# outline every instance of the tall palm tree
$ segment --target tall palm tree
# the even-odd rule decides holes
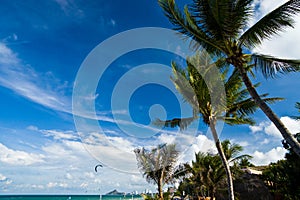
[[[163,200],[163,188],[164,184],[171,182],[173,178],[173,174],[179,153],[176,149],[176,144],[164,144],[159,146],[148,151],[143,148],[138,148],[134,150],[138,164],[139,169],[142,171],[144,176],[149,183],[153,183],[157,184],[158,188],[158,199]]]
[[[233,66],[238,71],[252,98],[265,114],[274,124],[281,133],[283,137],[299,157],[300,155],[300,143],[294,138],[292,134],[284,125],[279,118],[263,100],[256,90],[249,77],[248,74],[254,68],[261,71],[265,77],[274,77],[279,73],[285,74],[291,72],[299,71],[300,60],[282,59],[267,55],[257,54],[251,54],[247,53],[253,48],[261,44],[264,40],[268,39],[282,31],[287,27],[293,27],[294,21],[292,17],[300,12],[300,0],[290,0],[269,13],[263,17],[251,27],[248,27],[248,22],[254,14],[253,0],[193,0],[191,4],[185,7],[182,13],[176,5],[174,0],[158,0],[166,15],[175,27],[174,29],[182,33],[185,37],[193,39],[192,43],[195,48],[201,47],[211,54],[217,56]]]
[[[233,184],[232,177],[225,153],[224,152],[217,133],[216,126],[218,120],[222,120],[229,125],[242,124],[254,124],[254,121],[247,115],[254,113],[257,107],[252,99],[248,97],[248,92],[243,87],[242,81],[238,75],[238,71],[234,70],[231,75],[227,78],[228,70],[223,67],[221,76],[225,89],[227,103],[219,108],[215,108],[212,102],[213,100],[209,86],[211,88],[218,89],[214,85],[215,81],[211,80],[208,87],[206,80],[208,74],[210,79],[213,78],[210,72],[212,70],[211,66],[215,64],[207,53],[198,53],[195,56],[187,58],[187,65],[186,69],[179,68],[174,62],[172,63],[173,75],[171,78],[176,88],[183,97],[191,106],[193,110],[193,116],[188,118],[168,120],[166,121],[157,120],[153,124],[171,127],[179,126],[182,130],[195,119],[201,117],[204,123],[209,126],[212,134],[220,157],[226,172],[227,176],[229,199],[234,199]],[[260,96],[265,101],[271,103],[281,98],[266,98],[266,94]],[[199,63],[199,61],[206,61],[203,63]],[[217,73],[215,77],[219,76]]]

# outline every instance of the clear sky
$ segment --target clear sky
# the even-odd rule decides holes
[[[105,193],[114,189],[127,192],[137,191],[142,192],[147,188],[155,191],[155,186],[148,185],[137,169],[133,149],[142,146],[149,148],[157,144],[176,142],[181,150],[180,161],[190,161],[195,151],[209,151],[214,145],[206,126],[196,123],[185,132],[169,129],[162,130],[149,124],[155,118],[171,118],[188,115],[190,111],[176,91],[169,79],[171,72],[169,67],[172,60],[184,63],[182,56],[190,55],[185,48],[185,43],[176,36],[158,28],[173,28],[170,24],[155,0],[142,1],[138,0],[89,1],[81,0],[50,0],[40,1],[2,0],[0,10],[0,94],[1,98],[0,127],[0,193]],[[250,126],[222,127],[220,135],[221,139],[228,139],[243,146],[244,152],[254,156],[252,162],[257,165],[268,164],[284,157],[285,152],[281,144],[281,135],[259,110],[254,116],[258,125]],[[273,97],[283,97],[287,99],[271,106],[293,133],[300,132],[300,123],[288,117],[297,114],[294,105],[300,98],[298,86],[300,74],[293,74],[282,78],[264,80],[259,74],[254,82],[262,82],[259,92],[263,93],[267,92]],[[289,58],[300,58],[299,47],[300,23],[273,39],[253,51]],[[277,0],[275,5],[273,0],[255,0],[257,14],[253,22],[285,0]],[[100,163],[104,165],[96,174],[93,167]],[[143,27],[158,27],[155,29],[134,29]],[[300,22],[300,17],[295,20]]]

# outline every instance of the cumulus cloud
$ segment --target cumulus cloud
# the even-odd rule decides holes
[[[38,163],[43,163],[44,161],[45,156],[41,154],[28,153],[24,151],[16,150],[11,149],[0,143],[0,161],[4,163],[7,163],[11,165],[32,165]]]
[[[298,37],[300,33],[300,15],[298,15],[294,17],[295,22],[294,28],[289,28],[282,32],[278,35],[273,36],[270,40],[265,40],[262,45],[254,49],[254,52],[260,52],[260,53],[272,55],[277,56],[283,58],[289,58],[298,59],[300,56],[299,51],[300,53],[300,50],[299,45],[295,45],[299,43],[300,43],[300,38]],[[286,0],[280,0],[276,1],[272,0],[257,0],[255,2],[258,7],[258,10],[256,14],[256,18],[253,20],[256,21],[263,16],[279,6],[288,1]]]
[[[2,174],[0,174],[0,185],[3,184],[1,185],[6,185],[6,186],[11,184],[13,181]]]
[[[267,165],[272,162],[275,162],[281,159],[284,159],[284,157],[287,152],[287,150],[282,147],[276,147],[267,152],[264,152],[256,151],[252,154],[253,158],[251,161],[254,165]]]
[[[268,121],[264,121],[255,126],[250,126],[250,131],[251,129],[252,133],[263,132],[268,135],[271,136],[278,138],[282,138],[281,134],[278,130],[274,124]],[[285,116],[280,118],[283,123],[291,132],[291,133],[295,134],[299,132],[300,132],[300,121],[293,119],[289,117]]]

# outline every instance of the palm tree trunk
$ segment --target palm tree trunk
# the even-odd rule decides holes
[[[234,194],[233,181],[229,165],[223,150],[220,140],[219,140],[217,132],[215,128],[216,121],[215,119],[211,117],[209,125],[215,142],[217,149],[219,155],[223,164],[227,176],[228,192],[229,200],[234,200]]]
[[[163,200],[163,193],[162,188],[163,182],[162,184],[163,180],[162,175],[159,179],[158,184],[158,198],[161,200]]]
[[[243,81],[246,86],[249,93],[255,102],[261,109],[265,114],[274,124],[280,132],[281,133],[283,137],[287,142],[295,153],[300,157],[300,144],[292,134],[285,126],[278,117],[271,109],[260,97],[257,92],[248,76],[246,71],[243,66],[244,65],[236,65],[239,71]]]

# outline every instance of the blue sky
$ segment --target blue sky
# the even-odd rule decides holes
[[[147,189],[155,190],[154,186],[147,184],[137,169],[133,149],[142,146],[149,148],[159,143],[176,142],[182,151],[180,161],[192,160],[194,151],[208,151],[214,145],[206,126],[196,123],[185,132],[168,129],[161,130],[148,124],[155,118],[186,116],[190,111],[176,92],[169,79],[171,74],[169,66],[172,59],[182,64],[184,61],[180,56],[191,55],[185,50],[183,41],[171,41],[172,37],[157,37],[144,28],[133,40],[125,37],[123,31],[132,36],[138,28],[147,27],[172,28],[170,24],[163,14],[156,1],[121,0],[107,1],[52,0],[42,1],[2,1],[0,23],[1,27],[0,38],[0,93],[1,97],[0,130],[0,193],[105,193],[114,189],[129,192]],[[245,152],[254,156],[253,163],[264,164],[283,158],[285,151],[281,145],[281,135],[259,110],[254,117],[257,122],[256,126],[223,127],[220,135],[222,139],[229,139],[244,146]],[[268,92],[272,96],[286,97],[286,100],[271,106],[288,127],[295,133],[300,130],[300,123],[288,117],[297,113],[294,107],[295,102],[300,100],[298,89],[296,85],[299,81],[299,73],[275,79],[263,80],[261,76],[256,77],[263,85],[258,89],[262,93]],[[300,23],[294,29],[290,29],[279,37],[275,37],[253,51],[276,55],[281,57],[300,58],[299,41]],[[256,0],[257,12],[253,22],[276,6],[272,0]],[[120,48],[129,49],[136,44],[140,37],[150,45],[159,45],[161,49],[147,48],[143,45],[135,50],[126,52],[123,56],[118,54]],[[116,57],[108,67],[102,63],[115,53]],[[104,166],[99,173],[95,173],[93,167],[102,162]],[[93,52],[100,49],[102,53],[99,57],[93,57]],[[92,66],[86,64],[91,58],[96,64]],[[95,91],[88,93],[90,87],[96,87]],[[100,77],[98,69],[105,69]],[[83,67],[89,68],[84,75]],[[110,45],[103,49],[104,42]],[[81,89],[79,94],[74,85]],[[83,100],[77,102],[78,96]],[[278,0],[278,5],[284,2]],[[98,78],[98,82],[91,81]],[[298,16],[295,21],[300,21]]]

